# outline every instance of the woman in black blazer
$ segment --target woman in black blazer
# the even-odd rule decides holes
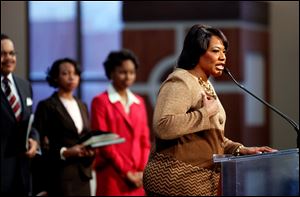
[[[71,196],[87,196],[91,195],[90,189],[91,169],[91,165],[94,158],[94,154],[93,150],[89,149],[78,143],[80,137],[89,131],[89,124],[88,111],[86,105],[72,94],[77,87],[80,81],[80,72],[75,61],[68,58],[56,60],[48,72],[47,80],[50,86],[58,89],[48,98],[40,102],[37,107],[35,115],[35,120],[34,125],[40,132],[43,154],[38,160],[35,165],[41,168],[34,178],[34,182],[36,185],[36,191],[46,191],[48,195]]]

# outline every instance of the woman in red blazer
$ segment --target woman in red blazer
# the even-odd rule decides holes
[[[138,66],[138,62],[136,57],[130,50],[112,51],[108,56],[104,64],[106,75],[111,82],[106,91],[98,95],[92,100],[91,111],[91,122],[92,129],[96,129],[104,131],[108,131],[116,133],[121,137],[125,138],[126,142],[107,146],[98,149],[94,163],[94,167],[96,172],[97,184],[96,195],[104,196],[109,195],[119,196],[126,195],[140,196],[145,194],[142,184],[143,171],[148,159],[150,148],[150,136],[145,105],[143,98],[133,93],[128,89],[134,82],[136,78],[136,70]]]

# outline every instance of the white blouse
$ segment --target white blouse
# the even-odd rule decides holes
[[[79,134],[82,132],[83,128],[83,122],[80,110],[78,105],[75,99],[69,99],[61,98],[60,96],[59,100],[60,99],[64,106],[67,110],[73,121],[76,127]]]

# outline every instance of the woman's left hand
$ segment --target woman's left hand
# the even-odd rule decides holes
[[[83,154],[87,157],[94,157],[95,155],[95,150],[93,148],[89,147],[85,147],[85,152],[84,153],[86,154]]]
[[[243,155],[258,154],[260,154],[266,152],[276,152],[277,150],[267,146],[263,146],[261,147],[242,147],[240,150],[240,154]]]

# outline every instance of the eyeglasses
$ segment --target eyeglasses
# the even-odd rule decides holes
[[[7,52],[1,51],[1,58],[7,56],[15,57],[17,54],[17,52],[13,51]]]

